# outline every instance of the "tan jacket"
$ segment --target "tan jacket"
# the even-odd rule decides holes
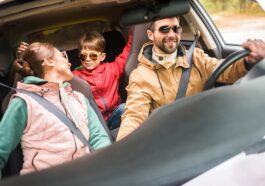
[[[186,50],[180,45],[178,48],[176,63],[166,63],[162,65],[158,63],[151,62],[152,52],[152,43],[148,43],[144,44],[138,57],[139,63],[137,68],[131,73],[128,86],[127,87],[128,96],[126,102],[125,111],[122,117],[122,123],[117,138],[119,140],[131,133],[142,124],[153,110],[161,106],[175,101],[183,68],[190,68],[186,58]],[[193,55],[193,62],[188,86],[186,96],[192,96],[202,91],[204,84],[209,76],[221,61],[210,57],[199,48],[195,48]],[[240,60],[230,67],[219,77],[218,82],[227,83],[232,83],[244,75],[247,71],[244,64],[244,60]]]

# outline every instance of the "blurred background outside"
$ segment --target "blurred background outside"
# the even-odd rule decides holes
[[[210,15],[215,24],[218,28],[226,44],[241,44],[249,38],[250,39],[256,38],[261,39],[265,41],[265,11],[263,10],[265,2],[265,0],[200,0],[201,3]],[[259,3],[263,3],[263,5]]]

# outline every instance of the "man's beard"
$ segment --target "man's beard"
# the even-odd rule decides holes
[[[177,38],[175,38],[171,37],[171,38],[166,37],[161,41],[163,42],[155,42],[156,46],[163,52],[166,54],[171,54],[175,52],[179,44],[179,40],[178,42]]]

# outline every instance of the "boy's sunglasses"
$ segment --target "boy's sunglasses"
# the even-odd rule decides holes
[[[99,54],[95,53],[91,53],[87,54],[85,53],[81,53],[79,54],[79,58],[81,61],[85,61],[87,58],[88,56],[91,60],[95,61],[99,58]]]
[[[175,33],[182,33],[182,27],[180,26],[175,26],[177,25],[173,26],[169,27],[171,26],[162,26],[158,28],[158,31],[161,33],[165,34],[169,33],[172,28],[172,31]]]

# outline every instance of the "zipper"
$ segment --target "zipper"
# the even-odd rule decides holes
[[[70,131],[73,137],[75,147],[73,148],[75,148],[73,153],[72,156],[72,161],[74,159],[74,155],[77,151],[77,145],[76,141],[75,136],[71,130]],[[61,99],[61,95],[59,93],[59,99],[62,106],[64,110],[66,115],[68,116],[69,114],[64,104]]]
[[[104,96],[101,96],[101,98],[106,110],[104,113],[108,113],[109,111],[106,100],[105,100]]]
[[[38,153],[37,151],[36,154],[33,156],[32,161],[32,165],[35,170],[36,172],[37,170],[37,169],[35,165],[34,164],[34,160],[36,157]]]
[[[73,136],[74,141],[75,149],[72,155],[72,161],[74,159],[74,155],[77,151],[77,146],[75,136],[72,131],[71,132]]]

